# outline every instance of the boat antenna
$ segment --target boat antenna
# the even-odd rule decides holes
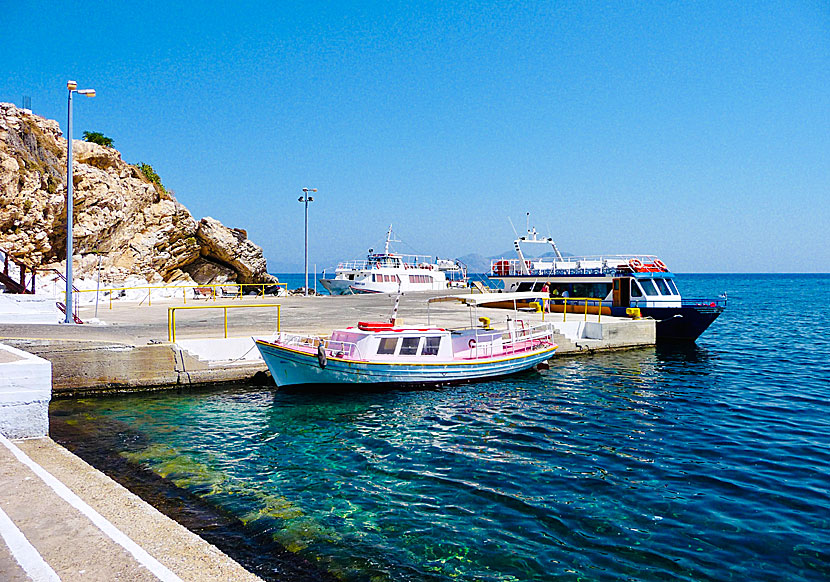
[[[529,218],[530,213],[528,212],[526,212],[526,230],[529,236],[530,233]]]

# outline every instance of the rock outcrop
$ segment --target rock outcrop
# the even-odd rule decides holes
[[[199,283],[234,281],[241,283],[271,282],[261,248],[249,240],[244,230],[227,228],[211,217],[196,221],[185,207],[178,203],[172,193],[152,183],[138,168],[123,161],[117,150],[96,144],[74,140],[73,145],[74,222],[73,269],[77,277],[92,276],[97,270],[100,256],[102,282],[118,282],[137,275],[151,282],[189,280]],[[0,247],[17,260],[33,268],[56,268],[62,272],[66,251],[66,144],[57,121],[44,119],[5,103],[0,103]]]

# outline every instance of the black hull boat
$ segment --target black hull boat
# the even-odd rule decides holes
[[[527,235],[513,241],[518,259],[500,259],[492,261],[489,279],[502,282],[506,292],[545,292],[550,294],[552,309],[559,310],[566,304],[569,311],[587,305],[595,311],[601,304],[602,313],[620,317],[650,317],[656,321],[656,341],[661,342],[694,342],[722,313],[726,305],[726,294],[713,299],[691,299],[682,297],[675,280],[675,276],[660,259],[652,255],[609,255],[586,257],[563,256],[551,238],[539,238],[534,228]],[[521,247],[524,243],[542,243],[550,245],[554,251],[540,258],[526,258]]]

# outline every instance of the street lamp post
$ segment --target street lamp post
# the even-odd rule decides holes
[[[314,201],[314,197],[309,196],[309,192],[317,192],[317,188],[302,188],[304,193],[298,200],[299,202],[303,202],[305,206],[305,280],[304,295],[308,297],[308,289],[309,285],[308,280],[308,203]]]
[[[65,318],[65,323],[73,323],[72,293],[73,289],[72,257],[73,253],[73,168],[72,136],[73,132],[72,125],[72,97],[74,92],[89,97],[95,97],[95,89],[89,89],[77,90],[77,83],[73,81],[67,81],[68,97],[67,149],[67,191],[66,212],[67,216],[66,285]]]

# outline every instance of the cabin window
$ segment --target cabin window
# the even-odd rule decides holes
[[[666,284],[665,280],[661,278],[657,278],[653,280],[662,295],[671,295],[671,292]]]
[[[404,355],[408,356],[417,354],[420,338],[418,337],[411,337],[407,338],[403,338],[401,347],[400,351],[400,355]]]
[[[650,279],[640,279],[639,282],[647,296],[657,296],[658,292],[653,283]]]
[[[398,343],[398,338],[382,338],[379,345],[378,350],[378,354],[385,355],[389,355],[394,354]]]
[[[671,279],[667,279],[666,282],[669,287],[674,295],[680,295],[679,291],[676,286],[673,280]]]
[[[638,285],[636,280],[631,280],[631,297],[641,297],[644,295],[643,294],[639,285]]]
[[[424,346],[422,350],[422,355],[434,356],[438,355],[441,337],[426,337]]]

